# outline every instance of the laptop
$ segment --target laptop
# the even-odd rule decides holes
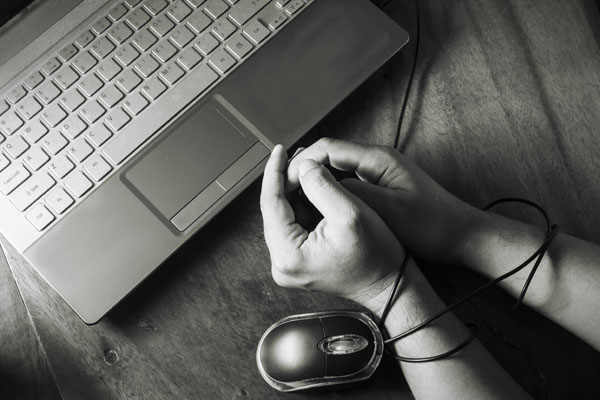
[[[18,11],[27,7],[0,30],[0,173],[0,232],[88,325],[97,322],[166,259],[261,174],[272,147],[279,142],[289,148],[405,44],[409,35],[368,0],[63,0],[11,1],[1,5]]]

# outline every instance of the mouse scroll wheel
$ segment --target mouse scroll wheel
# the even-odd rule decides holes
[[[321,340],[318,344],[319,350],[327,354],[338,355],[350,354],[358,352],[366,348],[370,344],[363,336],[352,334],[348,334],[346,335],[340,335],[328,337]]]

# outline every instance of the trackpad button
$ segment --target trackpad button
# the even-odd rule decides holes
[[[259,140],[245,128],[243,124],[229,113],[222,104],[215,99],[211,99],[208,103],[191,108],[161,135],[162,139],[142,158],[130,169],[125,174],[125,181],[160,214],[167,220],[171,220],[175,215],[194,199],[198,202],[197,196],[206,189],[239,158]],[[216,195],[210,191],[206,193]]]

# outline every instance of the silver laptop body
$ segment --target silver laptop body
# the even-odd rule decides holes
[[[28,43],[15,43],[24,37],[14,34],[32,21],[25,17],[0,34],[0,43],[13,53],[0,69],[0,232],[19,251],[87,324],[95,323],[262,173],[270,149],[278,142],[289,148],[408,41],[408,35],[368,0],[193,0],[177,1],[151,0],[127,0],[119,1],[85,1],[66,8],[57,23]],[[37,7],[49,7],[50,0]]]

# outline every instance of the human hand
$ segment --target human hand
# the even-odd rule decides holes
[[[287,176],[287,191],[296,189],[299,183],[299,167],[309,159],[322,164],[328,164],[339,170],[356,172],[358,179],[345,179],[341,183],[347,190],[361,199],[379,214],[400,241],[414,252],[418,257],[443,262],[461,262],[463,253],[467,252],[470,237],[475,231],[481,219],[485,218],[484,213],[453,196],[403,155],[389,147],[365,145],[324,137],[294,157],[290,163]]]
[[[372,298],[376,297],[392,284],[404,257],[404,249],[376,212],[338,183],[327,169],[309,158],[295,164],[297,186],[301,185],[306,196],[324,217],[312,231],[305,230],[297,221],[293,210],[285,195],[285,177],[288,166],[287,156],[282,146],[278,145],[274,149],[265,169],[260,203],[264,222],[265,239],[271,256],[273,278],[281,286],[321,291],[345,297],[367,306]]]

